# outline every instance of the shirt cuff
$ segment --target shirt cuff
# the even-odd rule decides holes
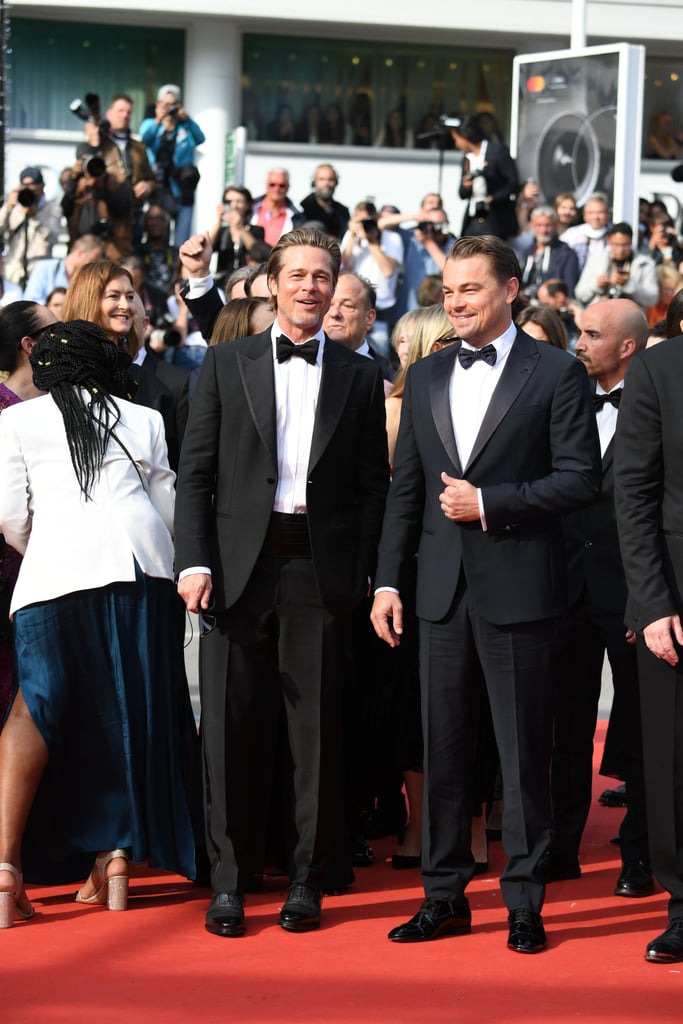
[[[375,597],[378,593],[387,592],[393,593],[399,595],[399,590],[395,588],[391,587],[383,586],[385,587],[377,587],[374,592]]]
[[[209,276],[200,278],[188,278],[189,283],[186,293],[186,297],[192,299],[200,298],[209,292],[213,286],[213,278],[210,274]]]
[[[484,508],[482,490],[478,487],[477,494],[480,518],[483,532],[487,532],[487,528],[485,512]]]
[[[213,575],[209,567],[201,566],[194,566],[185,569],[180,572],[178,576],[178,582],[179,582],[186,577],[192,574],[204,574],[209,576]]]

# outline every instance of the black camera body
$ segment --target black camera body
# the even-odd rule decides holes
[[[107,131],[109,127],[108,121],[102,117],[100,99],[99,95],[90,92],[85,94],[85,99],[76,98],[69,105],[69,110],[82,120],[98,126],[102,131]]]
[[[26,209],[30,209],[32,207],[38,202],[38,198],[33,190],[29,187],[25,186],[18,191],[17,196],[17,200],[20,205]]]

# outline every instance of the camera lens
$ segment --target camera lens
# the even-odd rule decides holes
[[[35,205],[37,198],[33,190],[29,187],[25,187],[20,189],[17,195],[17,199],[20,205],[26,208],[29,208]]]

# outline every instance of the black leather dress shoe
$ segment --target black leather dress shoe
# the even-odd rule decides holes
[[[302,932],[315,929],[320,926],[321,914],[321,891],[303,884],[295,884],[290,887],[289,895],[280,912],[278,923],[284,929],[294,932]]]
[[[420,942],[433,940],[443,935],[456,935],[469,934],[471,930],[471,912],[468,904],[454,904],[452,900],[440,899],[425,899],[416,915],[405,923],[396,927],[389,932],[388,937],[393,942]]]
[[[396,853],[392,854],[391,862],[392,868],[396,870],[402,870],[418,868],[421,866],[421,857],[414,855],[404,855]]]
[[[242,898],[237,892],[221,892],[213,894],[206,916],[205,927],[210,933],[225,937],[237,937],[243,935],[246,929]]]
[[[649,866],[642,861],[628,861],[623,864],[614,892],[618,896],[636,898],[646,897],[654,894],[655,890],[654,878]]]
[[[604,807],[622,808],[627,806],[627,796],[625,783],[614,789],[608,789],[602,792],[597,801]]]
[[[576,879],[581,878],[581,869],[579,863],[578,856],[564,856],[547,851],[540,860],[534,872],[537,879],[545,884],[561,880]]]
[[[546,936],[540,914],[526,909],[518,909],[510,912],[508,919],[509,927],[508,948],[514,951],[522,953],[537,953],[544,949],[547,943]]]
[[[683,961],[683,918],[678,918],[671,921],[669,926],[664,932],[649,943],[646,950],[645,959],[650,962],[670,963]]]

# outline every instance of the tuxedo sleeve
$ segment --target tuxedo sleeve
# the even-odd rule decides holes
[[[663,484],[663,457],[661,412],[656,388],[647,365],[639,358],[635,358],[629,367],[620,405],[614,449],[615,501],[620,546],[631,605],[636,606],[639,628],[676,612],[676,605],[668,585],[660,519],[660,506]]]
[[[549,471],[535,479],[506,482],[482,486],[481,492],[489,532],[506,531],[550,517],[559,516],[591,504],[599,495],[602,475],[599,440],[588,379],[584,368],[576,359],[567,359],[555,382],[550,402],[548,427],[549,435]]]
[[[190,298],[184,295],[184,300],[190,312],[198,324],[201,334],[206,341],[210,342],[215,322],[224,305],[218,288],[214,285],[205,295],[195,298]]]
[[[417,552],[425,498],[425,484],[422,463],[416,442],[413,422],[411,376],[409,372],[403,397],[393,473],[388,494],[379,547],[376,580],[377,587],[399,589],[402,565]]]
[[[175,513],[176,573],[191,566],[208,566],[212,564],[210,544],[213,503],[218,463],[218,456],[221,421],[221,406],[215,362],[216,349],[210,347],[203,362],[192,404],[181,455],[178,474]]]

